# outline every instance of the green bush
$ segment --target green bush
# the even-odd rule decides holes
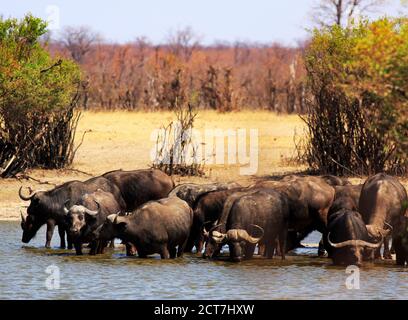
[[[0,19],[0,172],[3,177],[12,176],[25,169],[34,167],[53,168],[59,168],[71,163],[74,155],[73,140],[76,126],[79,116],[75,111],[77,89],[80,79],[80,70],[74,62],[58,57],[52,57],[40,41],[41,37],[47,32],[46,23],[40,19],[28,15],[20,21],[16,19]]]
[[[312,168],[323,172],[335,174],[349,174],[353,173],[370,174],[386,170],[396,173],[407,173],[408,166],[408,19],[382,19],[372,22],[364,21],[345,29],[337,26],[314,31],[313,38],[306,52],[305,61],[309,85],[313,98],[308,104],[308,114],[304,119],[308,126],[307,139],[303,146],[305,159]]]

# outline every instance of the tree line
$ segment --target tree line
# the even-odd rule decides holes
[[[303,46],[295,48],[277,44],[265,45],[246,43],[225,44],[221,43],[209,46],[200,45],[193,31],[189,28],[182,29],[169,36],[166,44],[154,45],[144,38],[140,38],[131,43],[123,44],[113,44],[105,43],[92,31],[83,27],[65,29],[58,41],[49,41],[48,48],[53,55],[61,55],[74,60],[79,64],[83,72],[80,105],[83,109],[93,109],[160,110],[165,109],[174,110],[179,100],[185,100],[200,108],[228,111],[246,108],[263,108],[278,112],[293,113],[302,113],[305,109],[306,89],[304,84],[305,72],[302,55]]]

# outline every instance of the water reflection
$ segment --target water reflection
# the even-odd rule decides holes
[[[0,228],[2,243],[0,247],[0,270],[2,277],[0,284],[0,299],[331,299],[408,299],[407,269],[401,268],[389,262],[365,265],[361,270],[360,279],[360,290],[348,290],[345,285],[346,277],[345,268],[332,266],[330,259],[316,257],[317,248],[301,248],[289,255],[285,261],[278,259],[269,260],[258,258],[237,264],[231,263],[222,259],[218,261],[203,260],[194,254],[187,254],[182,259],[170,260],[160,260],[158,255],[145,259],[126,257],[124,248],[116,248],[103,255],[93,256],[75,256],[74,251],[58,250],[58,235],[53,236],[53,249],[43,249],[45,233],[44,229],[40,230],[36,239],[28,245],[21,245],[21,231],[18,223],[2,222]],[[44,270],[50,265],[59,266],[61,281],[59,290],[47,290],[45,280],[49,275]],[[306,242],[317,243],[321,235],[314,232]]]

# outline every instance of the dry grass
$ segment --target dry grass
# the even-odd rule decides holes
[[[96,175],[102,174],[107,171],[120,168],[126,170],[144,168],[148,168],[150,164],[150,152],[154,145],[151,135],[154,129],[159,128],[173,120],[173,114],[169,112],[154,113],[148,112],[84,112],[79,125],[76,139],[78,144],[84,131],[89,131],[85,136],[84,142],[78,151],[72,168]],[[291,172],[301,169],[285,164],[284,160],[293,155],[294,149],[293,137],[295,130],[301,133],[303,124],[297,116],[278,115],[265,111],[245,111],[221,114],[213,111],[201,111],[196,119],[195,128],[204,134],[204,129],[257,129],[259,133],[259,165],[257,175],[265,175],[275,173]],[[41,185],[33,181],[19,181],[10,179],[0,181],[0,219],[17,219],[19,215],[19,208],[24,204],[17,195],[18,188],[22,185],[29,185],[37,189],[49,189],[53,185]],[[206,165],[206,178],[175,177],[176,182],[191,181],[195,182],[212,181],[238,181],[244,184],[250,184],[252,177],[240,176],[239,165]],[[34,178],[56,184],[75,179],[84,180],[88,177],[75,171],[65,170],[33,170],[27,173]]]
[[[83,133],[89,130],[74,160],[73,168],[96,175],[119,168],[126,170],[148,168],[150,164],[150,152],[154,145],[151,134],[154,130],[173,120],[173,115],[169,112],[154,113],[148,112],[84,112],[79,124],[76,140],[79,142]],[[287,159],[294,155],[295,147],[293,138],[295,131],[299,134],[303,132],[303,123],[296,115],[279,115],[265,111],[245,111],[221,114],[213,111],[200,111],[194,127],[202,132],[206,129],[258,129],[259,135],[259,164],[256,176],[294,172],[306,169],[302,167],[297,167],[288,163]],[[36,189],[50,189],[53,185],[41,185],[32,181],[19,181],[12,179],[0,181],[0,220],[12,220],[19,219],[19,211],[24,202],[19,199],[17,192],[21,184],[31,186]],[[203,178],[174,177],[177,183],[187,181],[198,182],[221,181],[237,181],[244,185],[251,183],[255,177],[251,176],[240,176],[239,165],[218,165],[216,166],[206,166],[207,175]],[[71,180],[85,180],[89,176],[68,170],[32,170],[29,175],[42,181],[58,184]]]

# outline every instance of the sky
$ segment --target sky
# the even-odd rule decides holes
[[[95,31],[100,33],[106,41],[124,43],[145,35],[154,43],[160,43],[165,41],[170,32],[190,26],[200,39],[203,44],[209,44],[219,41],[245,41],[265,43],[278,42],[288,45],[296,45],[297,41],[307,38],[308,33],[306,29],[311,27],[312,13],[311,9],[315,0],[143,0],[98,0],[0,0],[0,14],[3,18],[14,17],[20,18],[29,12],[36,16],[53,21],[50,25],[55,35],[65,26],[89,26]],[[372,17],[385,14],[394,15],[399,11],[399,0],[389,0],[390,4],[382,12],[371,15]]]

